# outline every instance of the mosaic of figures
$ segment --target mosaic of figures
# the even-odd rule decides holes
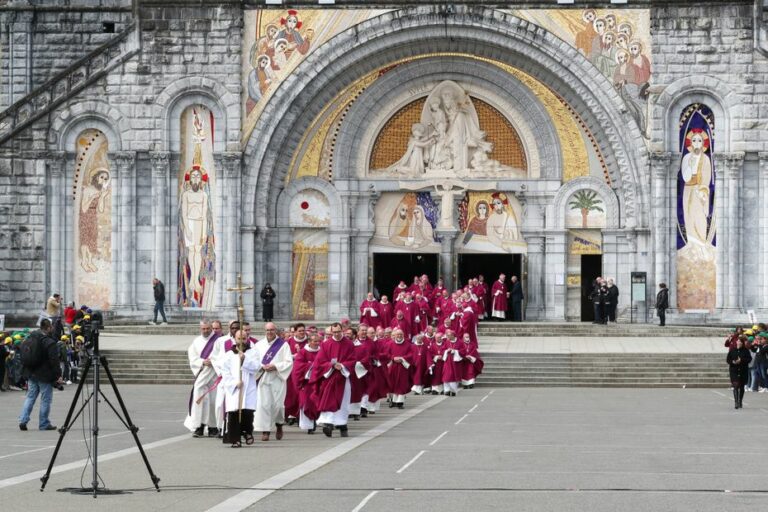
[[[510,11],[515,15],[541,26],[575,47],[605,76],[613,83],[643,133],[647,132],[647,120],[649,88],[651,79],[651,61],[650,11],[646,9],[626,9],[616,10],[590,9],[580,10],[528,10]]]
[[[468,192],[459,206],[459,229],[463,235],[461,252],[468,253],[523,253],[527,252],[527,245],[521,234],[522,208],[519,202],[514,195],[503,192]]]
[[[606,219],[605,204],[596,191],[587,189],[583,189],[577,191],[571,195],[567,202],[566,210],[565,225],[568,228],[606,228]]]
[[[294,234],[294,239],[292,253],[292,307],[293,317],[299,320],[308,320],[327,317],[328,277],[328,236],[326,230],[308,229],[297,229]]]
[[[88,304],[103,309],[109,309],[110,303],[112,268],[112,249],[111,244],[112,222],[112,194],[110,165],[108,158],[109,145],[106,135],[97,129],[89,129],[82,132],[76,140],[75,194],[75,214],[74,218],[75,234],[75,300],[77,304]]]
[[[181,145],[180,168],[178,176],[179,220],[178,232],[177,303],[184,307],[193,308],[210,309],[214,306],[215,252],[214,221],[214,193],[216,185],[216,175],[213,154],[213,136],[215,124],[213,113],[201,104],[186,108],[181,117]]]
[[[306,56],[319,46],[341,32],[361,22],[386,12],[382,10],[347,9],[301,10],[250,10],[245,12],[243,40],[243,55],[249,58],[243,58],[242,74],[246,93],[243,100],[244,115],[243,142],[249,137],[266,102],[285,78],[290,75]]]
[[[713,310],[715,306],[716,268],[715,171],[713,163],[715,118],[711,110],[706,105],[692,104],[683,111],[680,120],[680,144],[681,160],[677,183],[677,305],[680,310]]]
[[[384,193],[377,201],[374,214],[375,232],[371,245],[383,252],[419,252],[430,253],[439,252],[439,241],[434,232],[440,217],[439,209],[429,192],[409,192],[407,193]]]

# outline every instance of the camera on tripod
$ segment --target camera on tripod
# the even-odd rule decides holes
[[[94,351],[98,351],[98,344],[100,331],[103,327],[103,314],[99,311],[93,311],[93,312],[84,316],[79,324],[81,328],[81,334],[84,340],[83,346],[83,350],[90,354]]]

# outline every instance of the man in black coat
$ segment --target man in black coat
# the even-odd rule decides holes
[[[53,385],[62,386],[59,348],[52,336],[53,328],[51,321],[45,318],[41,322],[40,329],[31,333],[30,338],[34,337],[34,351],[37,355],[38,362],[32,366],[24,365],[23,374],[28,380],[28,389],[25,401],[19,419],[19,429],[26,432],[30,416],[38,395],[42,395],[39,414],[39,430],[54,430],[58,428],[51,424],[48,418],[52,401]]]
[[[656,301],[656,307],[659,319],[660,319],[660,326],[665,326],[665,312],[669,307],[669,292],[666,283],[660,283],[659,286],[660,290],[657,294]]]
[[[510,296],[512,303],[512,310],[513,316],[512,320],[518,322],[522,322],[522,302],[524,298],[521,283],[516,276],[512,276],[511,280],[512,286]]]
[[[592,290],[589,295],[589,299],[592,301],[594,308],[594,319],[593,323],[597,324],[601,324],[605,323],[605,302],[607,293],[607,289],[605,283],[601,277],[597,277],[593,283]]]
[[[155,302],[154,313],[154,317],[153,321],[149,322],[151,325],[155,325],[157,321],[158,313],[159,312],[163,319],[163,325],[167,325],[167,321],[166,316],[164,311],[165,291],[163,283],[157,278],[153,278],[153,289]]]

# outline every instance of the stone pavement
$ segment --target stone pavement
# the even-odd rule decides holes
[[[611,337],[583,337],[480,337],[480,352],[535,353],[719,353],[724,353],[723,337],[663,337],[645,338]],[[194,336],[173,334],[173,327],[169,327],[169,335],[136,335],[102,332],[100,340],[102,350],[187,350]]]
[[[461,392],[457,398],[409,397],[405,411],[385,409],[374,417],[351,423],[349,440],[307,435],[291,427],[283,441],[262,443],[235,451],[212,439],[192,439],[182,426],[187,389],[179,386],[122,386],[122,390],[154,469],[161,480],[161,493],[155,492],[131,440],[104,405],[101,409],[100,474],[109,488],[128,490],[128,495],[93,498],[56,491],[91,481],[90,467],[83,473],[86,451],[80,424],[68,434],[58,464],[62,470],[53,474],[45,492],[39,493],[39,480],[58,434],[38,431],[19,432],[14,419],[23,399],[20,392],[0,394],[0,406],[5,413],[0,419],[0,500],[4,511],[53,510],[59,512],[99,510],[122,511],[266,511],[327,510],[358,511],[490,510],[585,511],[647,510],[748,511],[768,500],[768,432],[762,427],[768,419],[768,394],[747,394],[743,410],[734,411],[727,390],[537,389],[476,389]],[[53,420],[60,423],[74,389],[70,387],[55,396]]]

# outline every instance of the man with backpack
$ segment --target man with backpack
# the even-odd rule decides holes
[[[52,336],[53,328],[51,321],[43,318],[40,325],[40,329],[31,333],[27,339],[22,342],[20,349],[24,376],[28,378],[28,389],[25,402],[19,418],[19,429],[26,432],[32,409],[39,395],[41,395],[41,402],[39,414],[39,429],[44,431],[57,429],[48,419],[52,401],[53,385],[62,386],[59,348]]]

